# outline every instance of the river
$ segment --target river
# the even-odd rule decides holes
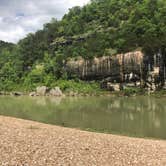
[[[162,139],[166,139],[166,98],[157,98],[145,96],[133,97],[76,97],[57,98],[53,97],[29,97],[25,96],[21,97],[0,96],[0,115],[13,117],[30,120],[36,121],[44,123],[62,126],[66,127],[77,128],[84,130],[122,135],[137,137],[149,138]]]

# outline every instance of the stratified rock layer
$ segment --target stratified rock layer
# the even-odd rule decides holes
[[[98,79],[102,78],[111,77],[113,81],[114,80],[119,82],[120,81],[122,82],[128,79],[130,79],[130,77],[135,77],[140,78],[142,74],[143,68],[143,62],[144,54],[140,51],[134,51],[136,52],[131,52],[124,54],[120,54],[113,56],[105,56],[97,58],[95,58],[91,60],[86,60],[82,58],[77,58],[76,60],[72,59],[68,61],[66,66],[68,73],[75,75],[76,75],[82,79],[88,80],[89,79],[94,79],[98,78]]]

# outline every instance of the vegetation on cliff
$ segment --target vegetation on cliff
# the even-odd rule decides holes
[[[161,67],[161,71],[166,68],[166,0],[125,0],[91,0],[91,2],[82,8],[77,6],[69,10],[69,13],[67,14],[59,21],[53,18],[50,22],[45,24],[42,29],[33,34],[29,34],[15,45],[10,43],[0,42],[0,90],[11,90],[17,87],[26,87],[27,89],[31,89],[39,84],[43,84],[50,86],[59,80],[77,79],[74,75],[66,73],[65,67],[67,59],[71,57],[77,57],[81,56],[86,59],[104,55],[111,56],[117,53],[123,53],[140,48],[144,51],[150,61],[155,53],[160,53],[162,61]],[[164,72],[160,72],[163,79]]]

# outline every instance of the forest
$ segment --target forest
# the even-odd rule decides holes
[[[155,54],[161,53],[162,70],[166,68],[166,0],[91,0],[90,3],[82,7],[77,6],[70,9],[68,13],[64,15],[62,19],[58,20],[54,18],[48,23],[44,24],[42,29],[34,33],[30,33],[16,44],[0,41],[0,90],[10,91],[13,90],[33,90],[36,86],[43,85],[50,87],[58,85],[63,89],[73,88],[80,89],[84,86],[85,90],[97,89],[99,84],[95,82],[95,80],[88,84],[85,83],[75,76],[66,72],[65,65],[68,59],[71,58],[81,57],[85,59],[91,59],[95,57],[108,56],[113,56],[119,53],[124,53],[135,50],[140,49],[143,51],[146,56],[151,57]],[[164,80],[166,78],[160,78]]]

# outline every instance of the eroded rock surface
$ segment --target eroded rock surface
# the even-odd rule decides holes
[[[116,80],[117,81],[123,81],[129,79],[133,79],[130,77],[136,77],[140,78],[142,69],[143,58],[144,54],[140,51],[134,51],[136,52],[131,52],[124,54],[120,54],[113,56],[105,56],[97,58],[95,58],[91,60],[86,60],[82,58],[79,58],[75,60],[74,59],[70,59],[67,63],[67,70],[68,72],[76,75],[82,79],[92,79],[97,78],[101,79],[102,78],[111,77],[112,81]]]

